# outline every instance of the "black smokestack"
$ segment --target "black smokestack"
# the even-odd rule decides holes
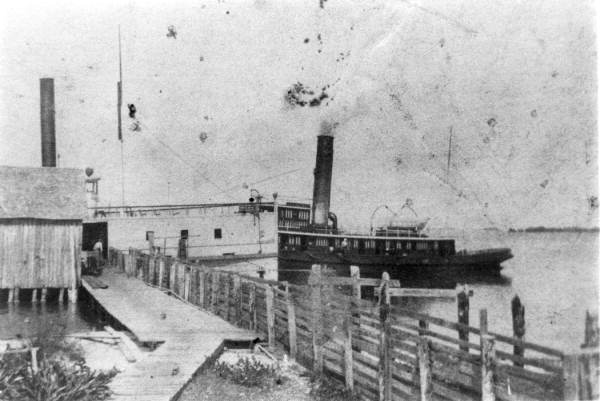
[[[312,212],[312,225],[316,227],[326,228],[327,226],[330,204],[333,157],[333,143],[334,139],[333,132],[335,125],[327,122],[322,122],[317,145],[316,165],[314,171],[314,182]]]
[[[53,78],[42,78],[40,81],[40,104],[41,126],[42,167],[56,167],[56,152],[55,129],[55,113],[54,90],[54,82]]]

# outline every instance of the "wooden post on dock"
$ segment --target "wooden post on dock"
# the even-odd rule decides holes
[[[511,302],[511,306],[513,329],[513,337],[517,340],[522,341],[525,334],[525,309],[521,302],[519,296],[515,295]],[[514,355],[518,357],[523,358],[524,354],[524,347],[519,344],[514,344]],[[519,367],[523,367],[523,363],[518,361],[514,361],[514,365]]]
[[[310,287],[311,295],[311,304],[312,314],[311,325],[312,337],[313,359],[313,372],[318,374],[322,373],[323,365],[322,351],[321,347],[322,337],[322,319],[323,315],[322,311],[321,286],[322,282],[321,269],[321,265],[314,264],[311,268],[311,272],[308,279],[308,283]]]
[[[159,288],[163,288],[163,280],[165,269],[165,261],[163,256],[160,256],[159,261],[159,273],[158,282],[157,284]]]
[[[285,298],[287,312],[288,330],[289,346],[290,352],[290,356],[292,360],[296,360],[297,356],[297,348],[296,329],[295,306],[289,290],[289,285],[286,284],[285,291],[286,291]]]
[[[420,395],[420,401],[431,401],[433,398],[433,387],[431,371],[430,342],[428,338],[424,337],[420,337],[417,346],[419,373]]]
[[[224,295],[223,297],[225,310],[225,314],[224,318],[226,321],[230,321],[230,288],[231,274],[229,273],[225,273],[220,277],[224,277]]]
[[[275,345],[275,341],[274,320],[275,316],[274,311],[274,288],[270,285],[266,285],[265,290],[266,304],[267,326],[268,344],[269,348],[273,348]]]
[[[204,269],[200,269],[199,273],[198,284],[198,295],[199,301],[198,305],[202,308],[205,308],[205,291],[206,273]]]
[[[469,324],[469,296],[467,291],[464,286],[457,294],[457,301],[458,323],[463,326],[459,326],[458,331],[459,340],[467,342],[469,341],[469,332],[468,328]],[[460,345],[460,348],[462,351],[469,352],[469,347],[464,345]]]
[[[7,302],[10,303],[14,303],[14,289],[12,288],[11,287],[8,291],[8,298]]]
[[[62,304],[64,299],[64,288],[60,288],[59,290],[59,294],[58,299],[59,304]]]
[[[189,302],[190,298],[191,279],[190,274],[190,268],[188,265],[184,265],[184,281],[183,296],[184,300]]]
[[[47,298],[47,294],[48,290],[45,286],[41,291],[41,303],[46,303]]]
[[[147,234],[147,238],[149,250],[149,255],[154,255],[155,246],[154,245],[154,232],[152,231],[148,231]]]
[[[489,335],[483,335],[480,337],[481,343],[481,383],[482,401],[495,401],[494,380],[495,358],[494,337]]]
[[[250,330],[256,330],[257,325],[256,302],[256,283],[254,282],[250,282],[249,301],[250,324]]]
[[[33,304],[38,303],[38,291],[37,289],[33,289],[32,292],[31,303]]]
[[[241,277],[237,274],[233,274],[233,289],[234,311],[234,322],[235,326],[240,325],[241,319],[241,300],[242,296],[241,291]]]
[[[69,288],[68,291],[68,296],[69,300],[72,304],[76,304],[77,303],[78,295],[78,289],[77,289],[74,284],[73,287]]]
[[[379,288],[379,300],[378,300],[380,316],[380,326],[379,357],[377,379],[378,377],[379,397],[379,401],[391,401],[391,384],[392,380],[391,371],[391,359],[389,355],[391,340],[390,308],[389,282],[390,278],[388,272],[382,274],[381,284]]]
[[[13,302],[17,304],[20,302],[20,289],[19,287],[15,287],[14,290],[14,298]]]
[[[353,357],[352,350],[352,316],[350,310],[345,314],[343,322],[343,337],[344,371],[345,385],[348,390],[353,391],[354,387]]]
[[[353,300],[360,300],[361,298],[360,272],[360,270],[358,266],[351,265],[350,268],[350,276],[352,279],[352,294]],[[356,301],[357,305],[360,303]]]
[[[488,333],[488,322],[487,309],[480,309],[479,312],[479,323],[480,335],[487,335]]]
[[[218,314],[217,305],[218,295],[219,285],[220,273],[216,271],[212,271],[214,272],[211,272],[211,309],[214,314]]]

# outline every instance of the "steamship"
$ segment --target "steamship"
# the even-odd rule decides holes
[[[470,272],[498,272],[502,269],[501,263],[513,257],[510,248],[485,249],[476,251],[456,250],[454,239],[429,237],[423,233],[424,221],[413,221],[377,229],[368,234],[346,233],[338,228],[336,215],[330,211],[330,202],[333,156],[333,136],[325,130],[318,137],[312,206],[307,204],[280,209],[278,215],[278,253],[280,274],[288,266],[293,270],[304,264],[319,263],[330,265],[356,265],[369,274],[381,274],[380,268],[398,276],[405,276],[406,274]]]

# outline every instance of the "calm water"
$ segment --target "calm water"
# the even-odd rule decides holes
[[[470,278],[468,285],[474,292],[471,302],[471,325],[478,325],[478,309],[487,307],[490,330],[508,334],[512,333],[510,302],[514,295],[518,294],[526,309],[526,339],[567,351],[577,349],[583,340],[585,310],[597,311],[599,295],[598,257],[599,239],[596,233],[517,233],[477,232],[468,237],[457,238],[457,248],[511,247],[515,257],[505,263],[500,277],[486,278]],[[9,308],[3,301],[0,305],[0,338],[14,337],[17,333],[27,335],[49,327],[70,332],[87,330],[96,325],[96,318],[91,316],[84,306],[65,304],[61,306],[52,303],[35,306],[23,301],[19,306]],[[416,310],[456,321],[456,306],[454,301],[403,299],[402,304]],[[273,259],[252,260],[251,267],[244,270],[256,276],[259,266],[263,267],[269,279],[277,279],[277,260]],[[240,270],[240,264],[228,266],[233,270]]]

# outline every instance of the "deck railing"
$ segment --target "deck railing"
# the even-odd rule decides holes
[[[110,262],[128,274],[176,295],[185,301],[216,314],[238,326],[257,331],[272,345],[279,344],[298,362],[317,374],[326,374],[343,383],[366,400],[504,400],[527,399],[531,400],[594,399],[598,396],[599,357],[597,339],[597,318],[589,331],[595,333],[595,344],[574,355],[565,355],[560,351],[520,339],[516,336],[490,332],[487,328],[487,311],[481,309],[479,328],[419,313],[390,304],[390,295],[395,292],[385,273],[381,280],[361,279],[357,274],[341,285],[339,280],[329,278],[319,265],[313,265],[307,285],[303,286],[245,276],[240,274],[181,262],[169,257],[151,256],[131,249],[129,253],[110,252]],[[379,302],[360,299],[360,286],[365,282],[378,286]]]

